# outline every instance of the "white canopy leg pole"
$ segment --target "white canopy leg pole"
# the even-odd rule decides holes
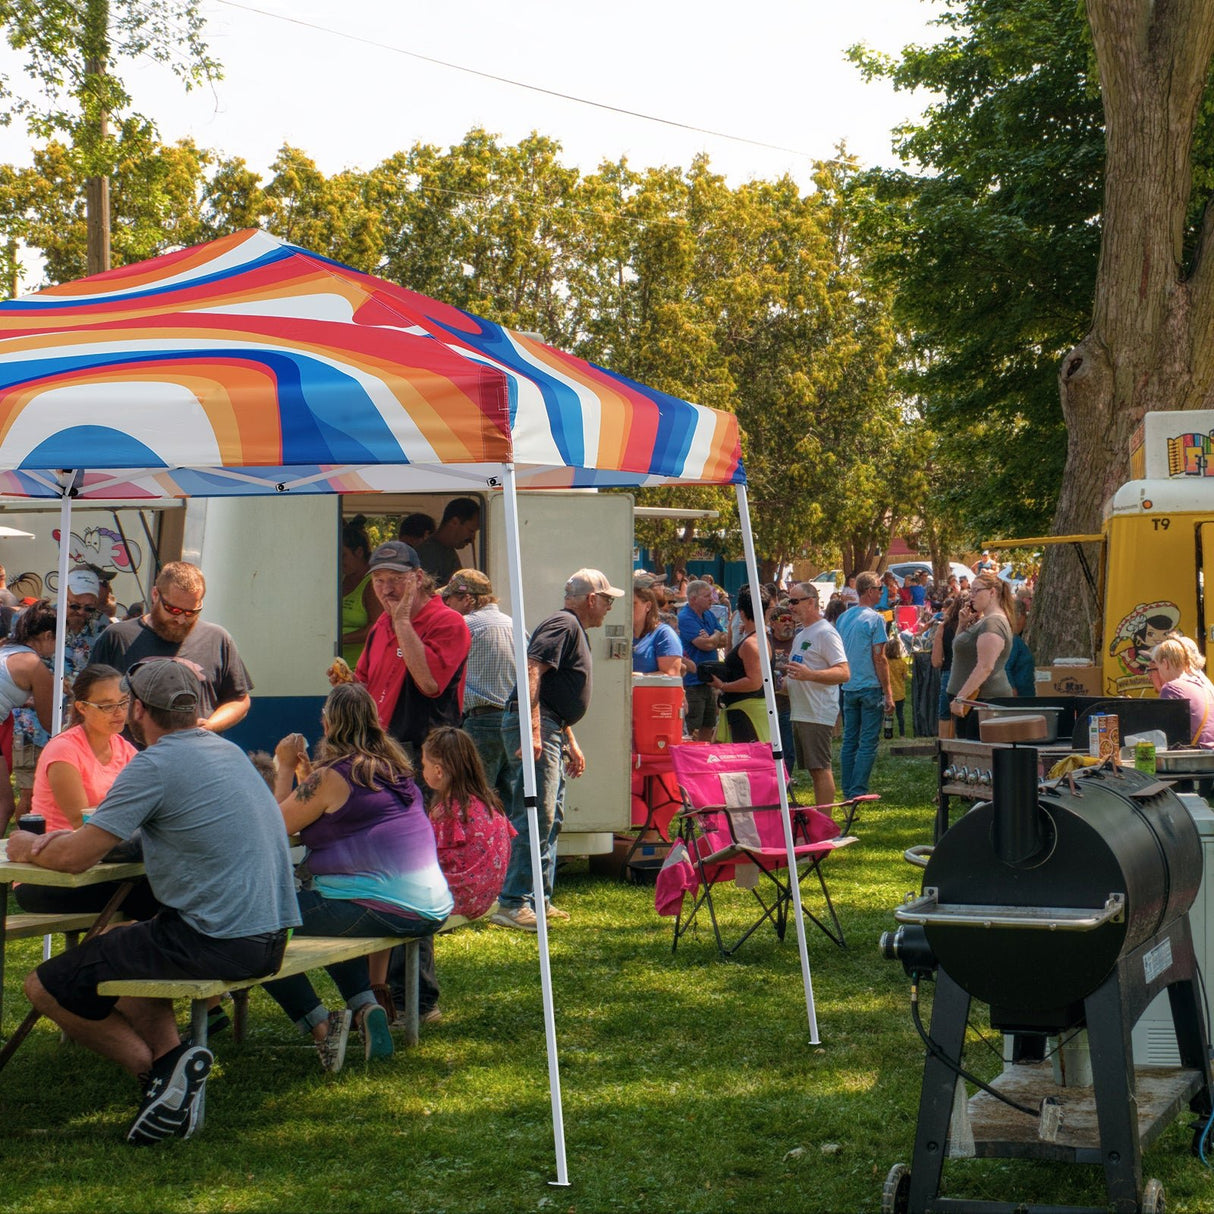
[[[512,464],[504,469],[504,502],[507,527],[508,558],[516,668],[520,747],[533,877],[533,894],[537,925],[540,970],[557,1172],[556,1185],[568,1186],[558,1056],[538,827],[535,762],[532,746],[531,717],[520,544],[515,475]]]
[[[63,711],[63,683],[65,667],[67,573],[71,541],[71,492],[76,476],[74,471],[65,475],[67,479],[62,497],[59,528],[58,581],[56,599],[56,630],[54,663],[51,735],[61,732]],[[43,937],[42,955],[44,961],[51,957],[53,938],[48,934]]]
[[[65,480],[61,505],[59,528],[58,584],[56,598],[56,632],[51,735],[61,732],[63,715],[66,631],[67,616],[66,603],[68,569],[71,544],[71,515],[72,493],[77,472],[64,473]]]
[[[759,654],[770,733],[777,771],[777,783],[789,871],[789,879],[810,1035],[810,1044],[819,1044],[819,1038],[796,861],[782,752],[770,655],[765,644],[759,643]],[[760,584],[749,513],[746,486],[739,484],[736,489],[748,577],[757,632],[760,638],[766,637],[760,593]]]

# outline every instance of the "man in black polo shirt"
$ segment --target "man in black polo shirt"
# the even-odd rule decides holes
[[[549,919],[569,917],[551,904],[557,841],[563,819],[563,775],[580,776],[586,764],[571,729],[586,714],[591,698],[591,655],[586,629],[600,626],[614,602],[626,592],[611,585],[602,571],[582,568],[566,581],[564,608],[538,624],[528,648],[528,683],[532,710],[531,731],[535,763],[538,828],[546,915]],[[530,841],[524,796],[522,762],[520,757],[515,759],[513,804],[508,807],[515,831],[510,860],[499,900],[500,908],[490,921],[527,931],[537,931]],[[502,717],[503,739],[509,756],[518,754],[519,716],[517,697],[509,703]],[[562,764],[566,744],[569,754]]]

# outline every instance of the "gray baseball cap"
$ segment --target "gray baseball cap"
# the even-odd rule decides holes
[[[390,541],[382,544],[373,551],[369,559],[369,568],[372,572],[378,569],[383,569],[407,572],[420,568],[420,562],[416,552],[410,545],[401,541]]]
[[[188,662],[171,658],[158,658],[138,662],[127,672],[126,683],[134,695],[145,705],[166,711],[197,714],[201,698],[201,682]]]

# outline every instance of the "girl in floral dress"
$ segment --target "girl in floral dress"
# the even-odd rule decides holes
[[[469,735],[456,727],[444,726],[431,731],[422,747],[422,777],[434,794],[429,813],[437,844],[439,861],[455,903],[454,914],[474,919],[485,915],[500,893],[510,853],[510,840],[516,833],[504,814],[497,795],[487,784],[479,754]]]

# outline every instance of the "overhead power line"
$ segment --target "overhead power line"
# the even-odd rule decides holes
[[[309,21],[230,0],[215,0],[216,4],[281,21],[447,69],[460,72],[508,86],[641,120],[750,146],[812,159],[809,152],[661,117],[597,101],[466,66]]]

